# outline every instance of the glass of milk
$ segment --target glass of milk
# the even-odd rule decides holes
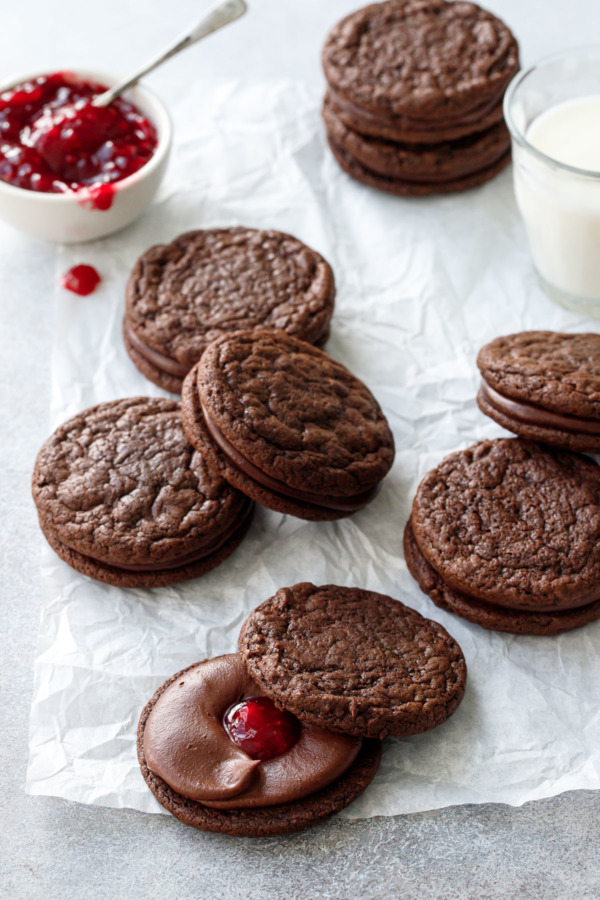
[[[547,293],[560,304],[579,311],[600,315],[600,47],[587,47],[555,55],[518,74],[510,84],[504,98],[504,114],[512,139],[514,183],[517,203],[524,221],[536,270]]]

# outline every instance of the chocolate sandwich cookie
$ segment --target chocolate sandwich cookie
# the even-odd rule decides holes
[[[253,506],[247,497],[231,488],[188,442],[181,427],[179,402],[164,399],[131,398],[101,404],[76,416],[57,429],[40,450],[34,468],[32,488],[42,530],[53,549],[67,563],[85,575],[116,586],[148,588],[180,582],[204,574],[224,561],[240,543],[250,524]]]
[[[322,60],[326,79],[337,98],[385,121],[393,117],[443,123],[442,127],[468,119],[476,122],[500,102],[503,92],[519,66],[517,43],[507,26],[492,14],[469,2],[446,2],[442,0],[390,0],[384,3],[372,4],[348,16],[333,28],[325,43]]]
[[[308,582],[280,590],[251,613],[241,629],[239,647],[249,674],[278,707],[290,711],[303,721],[335,732],[378,738],[422,733],[444,722],[457,708],[465,692],[466,666],[461,649],[442,626],[390,597],[366,590],[329,585],[318,587]]]
[[[340,364],[320,350],[281,331],[258,329],[233,333],[212,343],[184,382],[182,400],[182,423],[190,441],[227,481],[253,499],[274,510],[311,520],[332,520],[345,517],[365,506],[375,495],[394,458],[394,440],[380,406],[365,385]]]
[[[510,149],[510,135],[504,122],[497,123],[490,129],[459,140],[432,144],[405,144],[364,136],[350,129],[336,115],[326,99],[323,109],[323,115],[329,139],[347,155],[372,172],[391,179],[432,185],[460,179],[487,169],[507,154]]]
[[[323,113],[329,144],[338,163],[347,174],[364,184],[399,195],[414,196],[462,191],[482,184],[496,176],[510,161],[510,137],[502,119],[502,96],[519,65],[517,43],[508,28],[496,17],[472,3],[441,0],[390,0],[356,11],[333,28],[323,50],[323,65],[328,84]]]
[[[467,450],[449,455],[421,481],[405,532],[404,545],[407,566],[423,590],[439,605],[485,628],[521,634],[549,635],[576,628],[600,617],[600,467],[588,457],[516,438],[479,442]]]
[[[126,289],[126,310],[123,325],[125,346],[132,360],[147,378],[164,389],[179,393],[185,376],[198,360],[210,342],[231,331],[263,325],[278,328],[316,345],[323,346],[327,341],[335,294],[333,273],[328,263],[317,253],[292,236],[278,232],[236,227],[195,231],[184,234],[169,244],[154,246],[141,256],[133,270]]]
[[[359,107],[339,97],[331,88],[327,88],[325,100],[336,117],[348,128],[361,135],[404,144],[436,144],[442,141],[454,141],[488,129],[503,121],[503,98],[463,116],[460,120],[426,119],[412,119],[400,116],[391,116],[384,119]]]
[[[460,649],[443,628],[391,598],[360,589],[331,586],[317,587],[308,583],[281,590],[250,614],[239,637],[240,652],[199,663],[183,670],[160,687],[142,713],[138,731],[138,754],[143,776],[160,803],[185,823],[202,830],[257,837],[288,833],[322,821],[352,802],[368,785],[380,764],[380,739],[387,734],[417,734],[443,722],[457,707],[465,691],[466,665]]]
[[[530,331],[498,338],[481,349],[476,361],[483,377],[477,400],[482,411],[508,430],[524,437],[568,449],[593,453],[600,453],[600,335],[591,333],[565,334],[546,331]]]
[[[482,185],[491,180],[503,171],[510,162],[511,157],[510,148],[494,163],[479,171],[444,181],[419,182],[414,180],[387,177],[366,167],[337,144],[332,138],[328,136],[328,142],[331,150],[342,170],[355,180],[366,185],[385,192],[401,196],[415,197],[462,192]]]

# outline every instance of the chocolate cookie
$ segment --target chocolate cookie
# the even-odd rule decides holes
[[[365,590],[328,585],[320,587],[304,583],[280,590],[251,613],[240,631],[239,646],[248,672],[260,687],[278,706],[291,712],[303,721],[334,731],[373,738],[421,733],[442,723],[455,711],[464,694],[466,682],[466,664],[459,646],[441,626],[389,597]]]
[[[169,399],[130,398],[101,404],[76,416],[57,429],[40,450],[34,468],[32,489],[42,531],[57,554],[75,569],[98,580],[121,587],[153,587],[175,583],[202,575],[223,561],[240,543],[251,521],[252,505],[246,496],[232,489],[188,442],[181,427],[179,403]]]
[[[326,41],[323,52],[323,66],[328,83],[338,96],[383,119],[393,116],[445,121],[457,120],[492,103],[498,103],[506,87],[518,68],[518,47],[509,29],[496,17],[472,3],[440,0],[391,0],[370,5],[345,18],[333,28]]]
[[[168,390],[179,393],[186,374],[199,359],[210,342],[227,333],[260,325],[278,328],[321,347],[327,341],[335,294],[334,278],[330,266],[319,254],[288,234],[237,227],[188,232],[169,244],[154,246],[140,257],[133,270],[126,289],[126,309],[123,327],[125,346],[134,363],[151,381]]]
[[[368,170],[388,178],[408,182],[434,184],[456,180],[481,171],[494,164],[510,150],[510,136],[505,124],[501,122],[484,131],[459,140],[432,144],[404,144],[364,136],[350,129],[339,119],[326,99],[323,109],[323,115],[329,139],[346,154]]]
[[[461,192],[483,185],[495,177],[510,163],[511,155],[509,150],[496,162],[479,171],[446,181],[438,181],[426,183],[395,178],[390,178],[367,168],[328,137],[329,146],[340,167],[351,177],[358,182],[385,192],[397,195],[410,197],[427,196],[434,194],[445,194]]]
[[[450,455],[423,479],[414,500],[411,520],[405,535],[406,562],[412,574],[435,602],[488,628],[527,634],[550,634],[576,627],[600,616],[600,469],[592,459],[519,439],[482,441],[467,450]]]
[[[350,129],[362,135],[405,144],[436,144],[442,141],[452,141],[486,130],[503,121],[503,105],[502,98],[473,111],[459,120],[438,118],[432,120],[408,118],[400,116],[381,117],[360,108],[339,96],[329,87],[325,96],[325,100],[337,118]]]
[[[538,612],[505,608],[472,598],[449,587],[427,561],[421,552],[413,533],[410,519],[404,531],[404,547],[405,559],[409,570],[419,585],[422,591],[428,595],[438,607],[442,608],[486,629],[518,634],[550,636],[581,627],[600,618],[600,601],[573,609],[554,612]]]
[[[143,711],[138,728],[137,746],[142,775],[159,802],[176,817],[186,824],[201,830],[251,837],[264,837],[294,832],[323,821],[349,804],[364,791],[376,773],[381,758],[381,744],[377,741],[357,742],[348,767],[330,783],[294,801],[265,806],[219,808],[190,798],[176,790],[149,767],[152,757],[167,766],[166,775],[192,793],[203,792],[203,779],[221,786],[223,791],[232,795],[230,803],[234,803],[240,787],[235,780],[245,779],[242,791],[260,791],[265,780],[264,766],[234,746],[227,736],[221,722],[228,700],[209,691],[198,699],[198,685],[190,687],[190,681],[207,665],[220,666],[215,683],[218,694],[222,687],[222,678],[231,662],[237,668],[233,681],[240,679],[238,657],[234,654],[189,667],[176,674],[160,687]],[[284,756],[270,761],[277,773],[271,780],[279,791],[297,790],[296,779],[280,777]],[[309,743],[306,749],[296,754],[299,768],[319,765],[319,758]],[[326,733],[301,724],[301,732],[317,733],[321,741],[327,741]],[[217,754],[212,777],[205,752],[207,742],[209,756]],[[172,742],[180,744],[184,758],[179,761],[171,746]],[[158,709],[160,717],[153,734],[147,735]],[[212,706],[204,722],[203,700]],[[160,707],[165,701],[172,705],[166,714]],[[243,687],[255,694],[249,681]],[[340,737],[331,734],[332,741],[340,743]],[[240,771],[248,769],[248,778]]]
[[[591,333],[567,334],[544,331],[530,331],[498,338],[481,349],[477,361],[483,379],[477,400],[482,411],[508,430],[527,438],[570,449],[595,453],[600,452],[600,335]]]
[[[213,342],[184,382],[182,402],[183,426],[190,441],[232,485],[271,509],[311,520],[331,520],[345,517],[365,506],[373,497],[394,459],[394,440],[381,409],[367,387],[341,365],[316,348],[281,331],[260,329],[237,332]]]

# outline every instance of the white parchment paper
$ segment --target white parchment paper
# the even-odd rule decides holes
[[[118,589],[81,577],[43,546],[41,585],[44,597],[32,712],[28,791],[82,802],[163,812],[141,779],[135,753],[136,724],[143,705],[165,678],[196,660],[235,650],[239,627],[250,610],[280,587],[307,580],[360,586],[389,594],[441,622],[461,644],[470,670],[465,701],[449,722],[424,736],[386,741],[382,766],[372,786],[342,816],[363,817],[428,810],[454,804],[498,801],[517,805],[566,790],[600,787],[600,713],[598,702],[600,623],[554,638],[517,637],[484,631],[436,608],[408,575],[402,553],[402,532],[418,481],[447,453],[503,432],[475,406],[477,348],[497,335],[529,328],[592,330],[597,326],[551,304],[537,285],[514,201],[510,171],[485,187],[457,196],[412,200],[390,197],[352,182],[337,167],[325,146],[316,91],[295,83],[202,83],[173,106],[177,144],[160,198],[144,218],[124,232],[99,242],[67,248],[58,253],[57,275],[77,262],[93,263],[103,276],[102,288],[86,299],[56,290],[51,427],[91,405],[118,397],[160,393],[130,363],[120,337],[125,282],[136,257],[153,243],[166,242],[187,229],[238,224],[287,230],[321,251],[334,267],[338,290],[329,351],[366,382],[380,401],[396,437],[397,460],[377,499],[364,511],[338,523],[308,523],[260,509],[247,539],[228,561],[204,578],[176,587],[144,591]]]

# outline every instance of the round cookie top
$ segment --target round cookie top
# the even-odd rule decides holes
[[[269,329],[236,332],[211,344],[198,364],[197,387],[203,413],[212,431],[218,431],[237,452],[263,473],[295,490],[333,497],[352,497],[377,485],[389,470],[394,459],[394,441],[387,422],[376,400],[366,386],[343,366],[318,349],[283,332]]]
[[[518,46],[508,27],[492,14],[469,2],[447,2],[443,0],[389,0],[387,2],[370,5],[350,15],[337,24],[329,34],[323,50],[323,67],[330,86],[340,95],[360,107],[386,115],[405,115],[421,118],[439,115],[458,115],[501,93],[518,69]]]
[[[165,399],[131,398],[101,404],[83,412],[59,427],[43,446],[38,455],[33,474],[33,495],[41,520],[63,544],[85,555],[116,566],[147,565],[160,566],[210,544],[236,526],[247,510],[248,500],[212,471],[188,442],[181,427],[179,402]]]
[[[422,554],[449,587],[481,600],[512,608],[545,611],[574,608],[600,599],[600,467],[590,458],[515,438],[480,442],[465,450],[449,455],[421,481],[413,504],[412,519],[414,533]]]
[[[483,347],[477,356],[477,364],[486,383],[503,395],[518,401],[526,402],[556,413],[600,420],[600,335],[591,333],[568,334],[546,331],[530,331],[500,337]]]
[[[126,289],[126,321],[137,337],[151,349],[177,361],[189,369],[196,363],[210,342],[228,332],[263,325],[280,328],[311,343],[325,340],[333,310],[335,289],[332,271],[329,265],[319,254],[288,234],[237,227],[194,231],[182,235],[169,244],[154,246],[141,256],[134,267]]]
[[[466,683],[466,664],[460,648],[443,627],[390,597],[365,590],[328,585],[319,587],[309,583],[302,583],[279,591],[252,612],[241,629],[239,647],[250,675],[277,705],[293,713],[302,721],[347,734],[377,738],[420,733],[440,724],[453,713],[463,697]]]

